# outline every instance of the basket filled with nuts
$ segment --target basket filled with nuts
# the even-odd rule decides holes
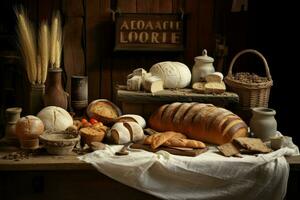
[[[232,60],[230,64],[228,73],[224,80],[230,90],[238,94],[240,99],[240,104],[242,109],[248,109],[254,107],[268,107],[268,104],[271,86],[273,85],[273,81],[270,72],[269,67],[266,60],[262,54],[256,50],[251,49],[247,49],[238,53]],[[232,71],[233,66],[238,58],[245,53],[251,53],[255,54],[262,59],[265,69],[266,73],[266,77],[262,77],[257,75],[253,73],[245,72],[240,72],[233,74]]]

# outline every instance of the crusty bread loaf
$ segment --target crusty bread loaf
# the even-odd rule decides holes
[[[206,146],[203,142],[196,140],[180,138],[172,138],[170,139],[163,144],[162,145],[162,146],[173,147],[178,147],[195,148],[205,148]]]
[[[160,146],[175,147],[195,148],[205,148],[206,146],[203,142],[195,140],[183,138],[175,137],[169,139],[167,140],[163,142],[165,143],[160,144]],[[144,140],[144,144],[150,144],[152,149],[152,144],[156,142],[155,141],[153,137],[149,136]]]
[[[195,103],[180,103],[176,102],[171,104],[166,104],[162,106],[155,112],[151,116],[149,120],[149,126],[153,129],[160,132],[165,131],[173,131],[180,132],[186,134],[189,138],[209,143],[216,144],[223,144],[229,142],[233,139],[237,137],[243,137],[247,136],[248,128],[245,122],[239,117],[230,111],[223,108],[217,107],[211,104]]]
[[[84,127],[86,128],[81,128],[80,130],[80,134],[84,142],[85,143],[89,145],[92,143],[90,142],[101,142],[103,139],[105,135],[105,131],[101,130],[97,130],[91,127]]]
[[[151,148],[154,149],[158,148],[160,146],[170,139],[174,138],[179,139],[186,138],[186,136],[181,133],[172,131],[167,131],[165,132],[157,133],[147,137],[144,141],[145,144],[151,144]]]

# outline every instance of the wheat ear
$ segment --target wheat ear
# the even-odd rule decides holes
[[[25,67],[29,81],[34,85],[37,79],[36,56],[36,47],[34,29],[28,18],[25,13],[24,9],[22,7],[19,9],[15,9],[16,16],[18,21],[17,26],[17,31],[19,39],[22,55],[25,63]]]
[[[49,61],[49,31],[47,23],[44,21],[43,21],[40,26],[39,37],[39,50],[41,58],[41,82],[44,83],[45,83],[47,77],[47,73]]]

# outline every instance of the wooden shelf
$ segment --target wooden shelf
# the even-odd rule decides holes
[[[189,102],[210,103],[221,107],[225,107],[230,109],[235,108],[238,104],[239,100],[239,96],[235,93],[230,92],[226,92],[221,94],[202,94],[193,92],[193,90],[188,88],[180,89],[167,89],[155,93],[151,93],[143,91],[130,91],[126,90],[126,86],[121,85],[117,87],[117,100],[121,102],[123,114],[137,114],[142,116],[148,118],[155,109],[164,104],[176,102]]]

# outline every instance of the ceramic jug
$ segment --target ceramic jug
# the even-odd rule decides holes
[[[66,110],[68,105],[68,93],[66,93],[62,87],[61,78],[62,69],[60,68],[50,68],[48,71],[48,85],[47,85],[44,97],[44,105],[47,106],[57,106],[62,108]]]
[[[250,131],[252,132],[253,136],[262,139],[262,141],[269,141],[272,137],[276,136],[277,126],[277,122],[275,118],[276,111],[272,109],[263,107],[256,107],[252,108],[252,117],[250,120]]]
[[[215,72],[215,70],[213,64],[214,60],[213,58],[208,56],[207,54],[207,50],[205,48],[202,53],[202,56],[198,56],[194,58],[195,63],[192,69],[192,83],[198,82],[205,81],[205,76],[214,72]]]

